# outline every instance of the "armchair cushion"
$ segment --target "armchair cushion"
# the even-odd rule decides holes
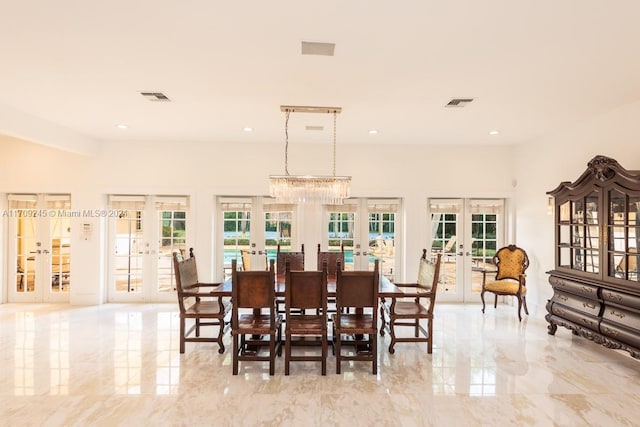
[[[514,295],[518,293],[519,283],[520,282],[508,279],[503,280],[486,282],[484,289],[487,291],[512,294]],[[522,286],[522,294],[526,294],[526,286]]]
[[[496,280],[507,279],[513,279],[517,280],[519,276],[523,271],[523,265],[525,265],[525,259],[526,255],[523,250],[510,252],[508,256],[503,256],[499,258],[499,265],[498,272],[496,276]]]
[[[420,262],[417,283],[420,288],[427,290],[431,290],[434,282],[434,277],[436,268],[436,264],[432,262],[422,258],[421,257]]]

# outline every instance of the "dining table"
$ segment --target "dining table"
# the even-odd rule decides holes
[[[404,292],[386,277],[387,276],[382,275],[380,276],[378,293],[380,299],[396,297],[401,297]],[[210,294],[216,297],[232,297],[232,282],[231,278],[228,278],[218,286],[211,289]],[[285,275],[276,275],[275,280],[275,296],[283,298],[285,295]],[[335,276],[327,278],[327,296],[330,298],[335,298],[336,294],[336,277]]]

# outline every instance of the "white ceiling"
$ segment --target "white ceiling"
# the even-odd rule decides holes
[[[517,144],[529,141],[640,98],[640,2],[636,0],[408,0],[395,2],[375,0],[276,1],[152,0],[50,0],[28,1],[0,0],[0,105],[70,129],[96,141],[200,141],[212,143],[284,143],[284,117],[279,105],[311,105],[343,107],[338,119],[338,143],[414,144]],[[292,114],[289,133],[291,142],[331,141],[331,115]],[[301,41],[336,43],[334,57],[301,55]],[[164,92],[172,102],[149,102],[140,95],[141,91]],[[444,108],[445,104],[453,97],[476,98],[466,108]],[[303,130],[306,125],[325,125],[323,132]],[[121,122],[130,126],[125,131],[115,127]],[[487,134],[494,129],[501,130],[497,137]],[[247,125],[255,130],[250,133],[242,131]]]

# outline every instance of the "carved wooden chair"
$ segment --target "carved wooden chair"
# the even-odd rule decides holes
[[[432,354],[433,340],[433,324],[435,303],[442,253],[437,253],[435,261],[427,260],[426,256],[427,250],[423,248],[423,253],[420,259],[418,278],[415,283],[395,283],[396,286],[403,290],[403,295],[399,297],[394,297],[389,301],[382,301],[380,308],[380,315],[381,323],[380,334],[384,336],[386,328],[390,334],[391,340],[389,351],[392,355],[395,351],[394,347],[397,342],[426,342],[428,354]],[[408,327],[414,328],[414,337],[397,337],[396,332],[396,327]],[[427,321],[427,330],[420,324],[421,319]],[[388,323],[385,322],[388,317]]]
[[[269,374],[274,375],[276,353],[280,354],[281,332],[282,317],[275,311],[275,280],[273,260],[268,271],[238,271],[236,267],[237,260],[232,260],[232,300],[233,304],[232,315],[233,361],[233,376],[238,374],[239,361],[269,361]],[[265,356],[263,349],[268,345],[269,350]]]
[[[522,321],[521,310],[523,306],[526,314],[529,314],[526,302],[526,276],[525,272],[529,265],[529,259],[525,250],[514,245],[509,245],[498,250],[491,261],[496,265],[497,270],[493,271],[483,270],[483,278],[481,294],[481,298],[483,306],[481,312],[485,313],[485,301],[484,296],[485,292],[490,292],[494,294],[494,308],[497,308],[497,302],[498,296],[513,296],[517,298],[518,302],[518,319]],[[495,273],[495,279],[487,279],[487,273]]]
[[[341,251],[337,252],[321,251],[321,246],[322,245],[318,244],[317,251],[317,270],[321,270],[325,261],[327,265],[327,273],[329,278],[335,278],[337,273],[338,263],[340,263],[340,267],[344,269],[344,245],[341,246]]]
[[[301,245],[301,250],[297,252],[282,252],[279,243],[277,246],[276,260],[277,276],[283,277],[285,273],[285,264],[288,259],[291,269],[301,271],[305,270],[305,263],[304,244]],[[277,309],[278,313],[285,313],[284,305],[285,303],[284,298],[277,298]]]
[[[327,342],[327,266],[326,262],[321,271],[299,271],[291,269],[288,259],[285,265],[285,313],[286,318],[285,329],[285,375],[289,375],[291,361],[321,361],[321,374],[326,376]],[[321,355],[292,355],[292,345],[317,345],[321,345]],[[306,314],[306,309],[311,309],[314,314]],[[312,341],[306,339],[310,337],[316,338]]]
[[[374,271],[343,271],[341,267],[337,269],[336,295],[337,313],[332,315],[334,350],[336,357],[336,373],[341,374],[341,361],[370,361],[372,365],[372,373],[377,374],[377,320],[378,292],[380,275],[378,259],[376,260]],[[347,354],[343,354],[342,349],[343,345],[354,345],[354,352]],[[346,308],[354,308],[354,313],[347,313]]]
[[[180,353],[185,353],[185,342],[218,342],[220,355],[226,350],[223,343],[223,337],[229,326],[224,320],[232,305],[221,297],[214,299],[206,290],[220,285],[220,283],[202,283],[198,281],[196,259],[191,247],[189,259],[182,259],[182,254],[173,253],[173,260],[180,315]],[[218,326],[218,332],[217,337],[200,337],[200,329],[204,326]],[[194,319],[194,324],[186,331],[186,319]],[[194,331],[196,336],[190,336]]]
[[[317,258],[317,270],[321,270],[325,261],[327,265],[327,274],[329,280],[335,280],[338,266],[344,270],[344,245],[341,245],[341,251],[337,252],[321,251],[321,245],[318,243]],[[335,312],[335,298],[330,298],[328,301],[328,305],[330,305],[329,312]]]
[[[304,262],[305,258],[304,249],[304,244],[301,245],[301,250],[297,252],[282,252],[279,243],[277,246],[276,264],[277,270],[277,275],[284,275],[285,271],[285,261],[289,259],[290,265],[291,270],[304,270]]]

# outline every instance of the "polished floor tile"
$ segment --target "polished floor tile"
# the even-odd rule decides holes
[[[87,307],[46,304],[3,304],[0,309],[0,426],[181,426],[327,426],[331,425],[424,426],[631,426],[640,424],[640,362],[626,353],[605,348],[560,328],[554,337],[547,334],[544,309],[534,309],[519,323],[513,307],[502,305],[482,315],[479,305],[437,305],[432,356],[426,353],[426,344],[399,343],[393,356],[388,351],[388,335],[379,340],[378,375],[371,375],[371,365],[362,361],[343,365],[342,375],[335,375],[335,359],[329,355],[327,376],[321,377],[318,362],[292,363],[291,376],[284,376],[283,357],[277,360],[275,376],[269,377],[267,363],[241,363],[238,377],[231,374],[230,336],[226,336],[227,351],[220,356],[215,345],[206,343],[187,343],[186,354],[179,354],[177,305],[171,304],[111,304]]]

